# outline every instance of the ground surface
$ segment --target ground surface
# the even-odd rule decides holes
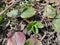
[[[17,17],[16,19],[12,19],[12,18],[10,18],[8,19],[8,26],[5,29],[3,28],[3,29],[0,29],[0,45],[6,45],[6,42],[7,42],[7,34],[8,32],[12,32],[13,33],[13,32],[17,32],[18,31],[18,32],[23,32],[25,35],[26,36],[26,39],[30,38],[30,37],[33,37],[33,38],[38,38],[39,40],[43,40],[41,41],[42,45],[60,45],[60,33],[55,31],[54,29],[52,29],[52,27],[51,27],[50,23],[52,19],[48,19],[48,18],[42,18],[43,16],[42,15],[44,15],[43,13],[44,13],[44,10],[46,6],[48,4],[48,5],[51,5],[52,3],[54,3],[54,2],[57,3],[58,5],[53,8],[57,10],[60,10],[60,4],[59,4],[60,3],[60,0],[57,1],[57,0],[51,0],[49,1],[49,0],[40,0],[40,1],[36,1],[36,2],[34,2],[34,6],[33,6],[35,9],[37,11],[36,14],[32,17],[28,19],[22,19],[23,18]],[[42,20],[42,23],[44,23],[45,24],[45,27],[41,29],[39,29],[39,32],[37,36],[33,32],[32,33],[30,32],[29,34],[26,30],[26,27],[28,23],[31,21],[41,21]],[[4,1],[0,1],[1,3],[0,3],[0,10],[2,8],[5,8],[1,6],[4,4]],[[14,23],[14,21],[16,22],[16,25],[12,25],[12,23]],[[14,8],[18,8],[18,6],[16,6]],[[9,9],[7,10],[8,13]],[[47,26],[46,26],[47,23]],[[18,20],[16,21],[16,20]],[[7,22],[5,21],[5,22]],[[47,22],[45,23],[45,22]],[[11,7],[12,8],[12,7]],[[3,10],[2,10],[3,11]],[[5,12],[6,13],[6,12]],[[42,19],[43,19],[43,20]],[[5,27],[5,26],[4,26]],[[45,35],[45,36],[44,35]],[[44,36],[44,37],[43,37]],[[40,45],[40,44],[39,45]]]

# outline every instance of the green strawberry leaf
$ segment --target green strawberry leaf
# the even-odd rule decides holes
[[[17,17],[19,14],[20,13],[19,10],[15,9],[14,9],[9,12],[7,14],[8,17]]]
[[[35,24],[32,28],[32,30],[34,34],[38,34],[38,28]]]
[[[35,15],[36,11],[35,12],[34,8],[30,7],[31,8],[27,8],[21,15],[22,18],[29,18]]]
[[[46,16],[49,18],[54,18],[56,15],[56,10],[52,7],[49,5],[47,5],[45,9]]]
[[[36,22],[36,26],[39,28],[43,28],[44,26],[45,25],[40,22]]]
[[[31,21],[28,25],[27,28],[28,33],[29,32],[33,31],[33,33],[38,34],[38,28],[43,28],[44,26],[45,25],[40,22],[35,21]]]
[[[57,19],[52,22],[53,24],[53,29],[55,29],[55,31],[60,32],[60,19]]]

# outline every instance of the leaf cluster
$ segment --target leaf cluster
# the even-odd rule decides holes
[[[30,32],[32,31],[34,34],[38,34],[39,31],[38,28],[43,28],[44,26],[45,25],[40,22],[34,21],[33,21],[29,23],[27,27],[27,31]]]

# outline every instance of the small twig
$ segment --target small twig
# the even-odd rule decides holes
[[[6,25],[6,27],[8,27],[10,23],[10,19]]]
[[[46,34],[46,31],[41,39],[41,41],[45,38]]]
[[[30,21],[26,19],[22,19],[29,24]]]

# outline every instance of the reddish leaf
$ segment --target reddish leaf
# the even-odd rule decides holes
[[[12,35],[14,36],[10,36],[13,34],[9,32],[8,35],[9,35],[8,38],[7,45],[24,45],[25,43],[26,38],[24,34],[21,32],[16,32]]]

